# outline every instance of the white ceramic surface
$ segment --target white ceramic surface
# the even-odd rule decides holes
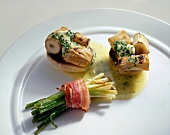
[[[119,31],[123,29],[127,31],[131,35],[138,31],[145,34],[150,42],[150,57],[151,65],[147,84],[140,95],[131,100],[121,101],[114,101],[110,104],[103,104],[99,106],[92,104],[88,113],[85,113],[80,110],[71,110],[66,112],[55,119],[56,122],[60,128],[55,129],[50,125],[40,134],[58,134],[71,135],[69,134],[82,135],[88,134],[99,135],[105,134],[128,135],[161,135],[159,134],[169,135],[170,131],[170,82],[169,78],[170,74],[170,37],[170,25],[154,18],[141,14],[124,10],[108,9],[95,9],[93,10],[87,10],[60,15],[50,19],[40,24],[33,28],[16,41],[13,45],[3,57],[0,62],[0,73],[1,99],[2,107],[5,111],[0,111],[1,125],[1,129],[0,134],[10,135],[15,134],[32,134],[36,130],[35,125],[37,124],[32,124],[30,111],[24,110],[25,104],[40,98],[45,97],[55,92],[55,88],[72,79],[72,78],[61,72],[53,69],[49,64],[45,56],[44,41],[47,35],[56,29],[62,26],[66,26],[74,31],[78,31],[96,41],[108,46],[107,38]]]
[[[31,28],[40,23],[50,18],[64,13],[88,9],[101,8],[113,8],[129,10],[138,12],[146,14],[157,18],[166,22],[170,24],[170,1],[168,0],[99,0],[101,1],[95,0],[0,0],[0,59],[3,55],[12,44],[27,31]]]

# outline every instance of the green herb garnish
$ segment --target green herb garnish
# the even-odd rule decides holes
[[[135,67],[137,62],[138,62],[138,58],[136,57],[130,57],[128,58],[128,62],[134,63],[133,64]]]
[[[52,38],[59,39],[60,38],[57,32],[56,34],[52,33],[50,33],[52,34]]]
[[[127,42],[121,41],[118,41],[114,42],[114,48],[118,56],[124,57],[125,56],[132,56],[130,55],[135,54],[135,47],[132,45],[125,43]]]
[[[70,30],[65,34],[68,36],[69,36],[71,41],[73,41],[73,39],[76,33],[75,33]]]

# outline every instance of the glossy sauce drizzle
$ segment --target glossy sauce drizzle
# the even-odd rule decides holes
[[[95,50],[96,54],[95,64],[86,71],[87,72],[81,73],[67,73],[72,76],[73,76],[74,79],[81,78],[82,78],[86,79],[91,78],[100,73],[104,72],[106,77],[107,76],[116,83],[115,84],[115,85],[118,92],[117,98],[115,99],[122,100],[130,99],[136,96],[141,92],[147,81],[147,71],[143,71],[142,73],[135,75],[131,76],[123,75],[120,74],[116,71],[111,68],[112,65],[111,64],[109,61],[109,50],[111,49],[104,46],[101,44],[91,41],[91,45],[90,46]]]

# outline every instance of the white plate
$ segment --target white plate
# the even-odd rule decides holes
[[[36,129],[34,124],[32,124],[30,111],[25,111],[24,108],[26,104],[37,99],[47,96],[55,92],[55,88],[71,79],[61,72],[54,70],[49,64],[45,56],[44,41],[48,34],[62,26],[66,26],[74,31],[78,31],[94,40],[94,41],[102,43],[104,45],[108,45],[107,38],[120,30],[124,29],[131,35],[138,31],[145,34],[149,40],[151,53],[150,54],[151,65],[148,82],[141,94],[132,100],[120,101],[113,101],[110,105],[104,106],[94,106],[93,104],[87,114],[80,110],[70,110],[55,119],[59,127],[58,129],[54,129],[50,124],[41,134],[48,134],[52,135],[56,134],[61,135],[61,134],[68,135],[73,134],[80,135],[100,135],[104,134],[127,135],[170,135],[170,129],[170,65],[170,25],[159,20],[142,14],[129,11],[113,9],[94,9],[60,15],[46,21],[33,28],[25,34],[17,41],[14,44],[3,57],[0,62],[0,76],[1,96],[0,100],[1,106],[0,116],[1,120],[1,126],[0,134],[8,135],[17,134],[32,134]]]

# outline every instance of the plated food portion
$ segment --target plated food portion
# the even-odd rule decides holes
[[[95,58],[95,54],[93,47],[94,42],[91,42],[91,40],[78,32],[73,32],[69,29],[66,27],[61,27],[61,28],[55,31],[48,35],[47,39],[45,41],[45,46],[47,53],[47,57],[49,61],[54,68],[62,70],[68,72],[83,72],[87,70],[90,66],[94,64]],[[110,63],[112,63],[113,70],[117,70],[119,74],[130,75],[134,75],[140,73],[144,70],[148,71],[149,69],[149,59],[148,54],[150,53],[149,48],[149,43],[147,39],[144,34],[138,33],[134,34],[133,39],[133,41],[130,37],[126,32],[126,31],[122,30],[115,35],[107,39],[110,44],[111,48],[109,54],[108,54],[110,58]]]
[[[54,122],[53,119],[58,115],[62,113],[62,112],[72,108],[72,109],[79,108],[87,112],[90,106],[92,97],[99,98],[107,98],[111,100],[116,97],[117,93],[117,91],[114,86],[114,83],[107,77],[105,77],[104,73],[102,73],[90,79],[86,80],[82,79],[78,79],[71,82],[66,82],[68,83],[64,84],[59,88],[56,88],[60,91],[50,96],[30,103],[25,106],[26,110],[27,109],[31,108],[33,117],[32,121],[33,123],[42,121],[42,123],[37,126],[37,130],[35,133],[35,135],[41,132],[49,122],[51,122],[53,126],[57,128],[57,126]]]
[[[87,112],[89,108],[93,98],[100,100],[106,99],[111,101],[114,99],[122,100],[132,98],[139,94],[141,90],[145,84],[146,80],[146,75],[144,71],[149,71],[149,43],[145,35],[138,32],[139,33],[134,34],[133,41],[128,34],[123,30],[119,32],[113,36],[108,38],[109,43],[111,48],[106,48],[101,44],[95,42],[83,35],[78,32],[73,32],[66,27],[61,27],[61,28],[49,34],[45,41],[46,54],[48,59],[50,63],[55,69],[64,71],[71,74],[68,75],[76,76],[75,80],[71,82],[68,82],[62,85],[55,94],[45,98],[37,100],[26,105],[25,109],[32,108],[32,112],[33,117],[32,121],[33,123],[42,121],[42,123],[37,126],[37,131],[34,133],[37,134],[43,130],[50,121],[54,127],[57,127],[53,120],[55,117],[68,109],[81,109]]]
[[[47,57],[51,64],[54,68],[69,72],[82,72],[87,70],[89,66],[93,64],[94,60],[95,53],[91,47],[90,46],[90,39],[83,35],[78,32],[73,32],[69,29],[66,27],[61,27],[61,28],[51,33],[47,38],[45,42],[45,47],[47,51]]]
[[[109,54],[110,58],[110,62],[114,62],[112,64],[113,70],[117,70],[119,72],[117,73],[128,75],[134,75],[139,73],[143,71],[144,70],[149,70],[149,59],[148,54],[150,53],[149,48],[149,44],[147,38],[143,35],[145,34],[138,33],[134,34],[133,38],[133,42],[130,37],[126,32],[126,31],[123,30],[108,39],[109,42],[111,47]]]

